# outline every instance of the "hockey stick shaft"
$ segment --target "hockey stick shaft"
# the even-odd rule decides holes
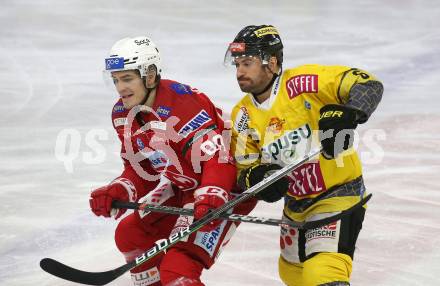
[[[308,161],[313,157],[319,154],[322,151],[317,149],[313,151],[308,155],[299,160],[295,161],[267,177],[260,182],[245,191],[240,195],[226,203],[222,206],[210,212],[203,217],[182,230],[172,235],[168,239],[156,242],[155,246],[151,248],[133,260],[115,269],[109,271],[92,273],[75,269],[57,261],[49,258],[45,258],[40,261],[40,265],[42,269],[51,274],[63,279],[79,283],[90,285],[105,285],[119,277],[131,269],[138,266],[167,249],[192,233],[196,232],[205,225],[218,218],[224,213],[231,209],[242,202],[254,196],[263,190],[268,186],[283,177],[296,168]]]
[[[287,226],[302,229],[318,228],[339,219],[344,215],[336,214],[324,219],[315,220],[313,221],[301,222],[289,219],[282,219],[268,218],[231,213],[224,213],[219,216],[221,219],[230,221],[251,223],[275,226]],[[193,216],[193,209],[180,208],[168,206],[144,204],[133,202],[112,201],[112,208],[120,208],[140,210],[178,215]],[[365,205],[372,195],[367,196],[352,207],[356,207]],[[344,213],[351,213],[352,209],[351,208],[344,211]]]
[[[120,208],[131,209],[163,213],[178,215],[189,216],[193,216],[193,209],[180,208],[167,206],[142,204],[134,202],[127,202],[116,201],[112,202],[112,208]],[[300,222],[283,220],[279,219],[261,217],[238,214],[232,213],[233,214],[224,213],[219,216],[220,219],[236,222],[244,222],[258,224],[269,225],[273,226],[288,225],[294,227],[298,227],[302,224]]]

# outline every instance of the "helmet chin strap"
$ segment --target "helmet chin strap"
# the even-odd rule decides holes
[[[152,88],[147,88],[147,91],[144,98],[139,104],[140,105],[144,105],[147,101],[151,92],[154,88],[156,88],[157,84],[156,86]]]
[[[144,85],[146,89],[146,93],[144,99],[138,104],[141,105],[145,105],[149,97],[151,92],[155,89],[156,89],[158,85],[160,80],[160,76],[157,76],[154,86],[149,88],[146,86],[145,79],[144,81]],[[140,126],[144,126],[146,123],[142,116],[141,117],[140,113],[137,113],[135,116],[136,121],[137,121]]]
[[[147,81],[143,80],[144,85],[147,91],[144,98],[140,103],[139,105],[144,105],[147,101],[152,90],[156,89],[159,83],[160,79],[160,75],[158,76],[156,76],[155,83],[156,84],[152,87],[147,87],[146,82]]]
[[[251,93],[254,97],[254,98],[264,93],[271,88],[273,84],[279,75],[277,73],[273,73],[272,79],[271,80],[262,91]]]

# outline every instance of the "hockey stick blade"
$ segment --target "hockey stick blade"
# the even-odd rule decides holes
[[[119,277],[131,268],[126,264],[122,266],[115,269],[103,272],[89,272],[76,269],[50,258],[45,258],[40,261],[40,267],[48,273],[63,279],[78,283],[90,285],[104,285],[109,283]]]

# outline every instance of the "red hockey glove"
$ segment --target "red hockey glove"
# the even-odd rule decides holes
[[[112,209],[111,206],[112,201],[115,200],[134,202],[136,198],[136,193],[135,188],[131,181],[127,179],[123,178],[119,178],[107,185],[99,188],[95,190],[91,193],[91,197],[89,201],[91,209],[94,214],[98,216],[102,216],[106,217],[115,216],[115,219],[117,219],[125,213],[126,209]]]
[[[194,193],[195,200],[194,207],[194,217],[196,220],[201,218],[207,214],[210,209],[214,209],[219,207],[228,202],[229,198],[229,194],[223,189],[218,187],[211,186],[207,186],[197,189]],[[218,219],[211,222],[200,229],[200,231],[208,232],[212,231],[218,227],[223,220]]]

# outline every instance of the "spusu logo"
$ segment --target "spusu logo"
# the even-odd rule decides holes
[[[277,139],[261,148],[262,156],[262,160],[265,162],[284,162],[292,158],[295,154],[295,150],[298,144],[307,139],[311,137],[312,131],[308,123],[294,130],[285,132],[284,135],[278,138]]]

